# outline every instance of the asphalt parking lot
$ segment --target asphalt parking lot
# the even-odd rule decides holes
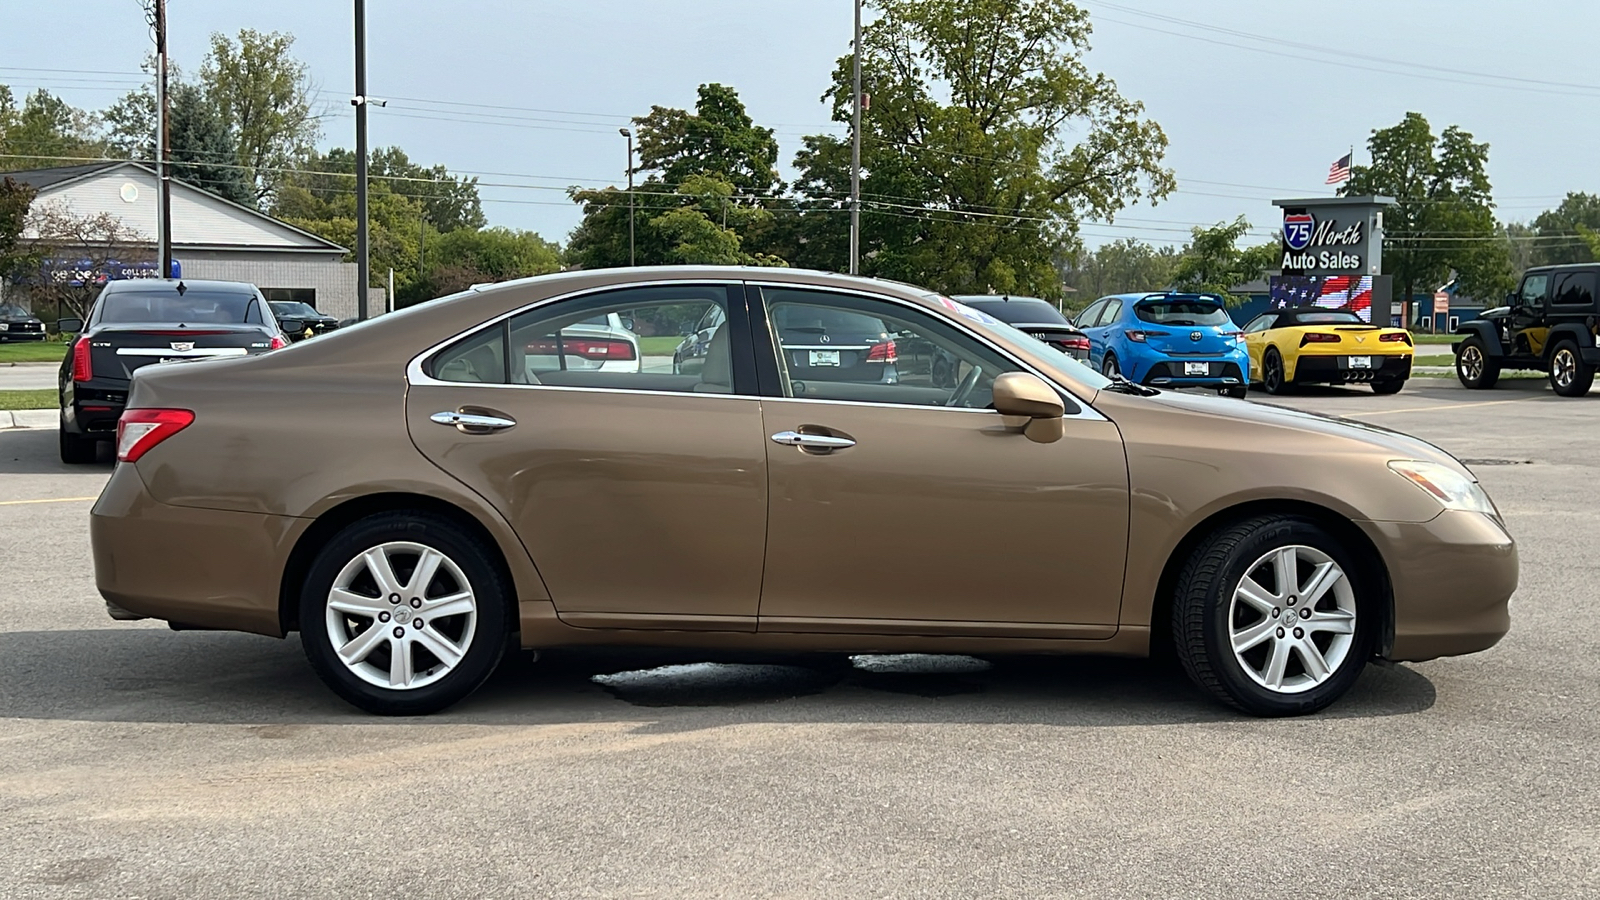
[[[51,430],[0,430],[0,883],[5,897],[380,897],[403,891],[422,897],[1038,897],[1042,896],[1591,897],[1600,893],[1600,663],[1595,652],[1596,507],[1600,505],[1600,395],[1563,401],[1541,381],[1509,380],[1493,392],[1467,393],[1452,380],[1417,378],[1398,396],[1378,398],[1365,389],[1323,389],[1283,402],[1415,433],[1470,461],[1521,542],[1522,576],[1511,635],[1485,654],[1367,671],[1351,695],[1320,716],[1284,721],[1247,720],[1209,703],[1177,674],[1147,661],[864,658],[855,667],[696,665],[638,672],[669,659],[593,654],[513,659],[484,691],[446,713],[418,721],[376,720],[343,705],[316,681],[295,640],[172,631],[155,624],[106,619],[89,571],[86,514],[110,467],[62,467]]]

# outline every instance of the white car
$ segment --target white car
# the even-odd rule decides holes
[[[525,345],[525,360],[528,373],[546,372],[553,369],[593,372],[640,373],[642,360],[639,338],[631,329],[632,321],[612,312],[591,317],[563,327],[557,332],[529,337]]]

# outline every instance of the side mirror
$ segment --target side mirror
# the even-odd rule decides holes
[[[620,316],[619,318],[621,326],[624,329],[631,332],[635,330],[635,321],[633,317],[629,316]]]
[[[1031,440],[1040,443],[1050,443],[1058,440],[1065,434],[1064,405],[1058,393],[1037,376],[1022,372],[1013,372],[1000,375],[995,379],[992,390],[994,409],[1002,415],[1028,419],[1021,431]]]
[[[57,330],[62,333],[77,334],[82,331],[83,324],[83,320],[79,318],[64,318],[57,321]]]
[[[306,327],[305,321],[301,319],[291,318],[280,318],[278,322],[281,329],[285,334],[298,334],[304,331]]]

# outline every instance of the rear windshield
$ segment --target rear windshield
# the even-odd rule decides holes
[[[983,298],[960,301],[981,310],[1008,324],[1044,324],[1065,325],[1069,322],[1053,305],[1043,300],[1030,298],[1013,298],[1009,300]]]
[[[883,322],[873,317],[851,311],[806,305],[774,304],[772,315],[775,326],[782,332],[798,332],[810,334],[869,336],[878,337],[887,333]]]
[[[1362,325],[1367,324],[1357,314],[1346,311],[1329,311],[1325,312],[1298,312],[1293,315],[1292,320],[1295,324],[1353,324]]]
[[[100,302],[99,319],[100,323],[167,323],[244,324],[255,295],[249,293],[190,289],[181,295],[173,288],[157,291],[123,291],[104,294]]]
[[[1212,301],[1198,300],[1173,299],[1140,302],[1135,308],[1135,314],[1141,321],[1166,325],[1218,326],[1227,324],[1230,320],[1227,314],[1220,305]]]

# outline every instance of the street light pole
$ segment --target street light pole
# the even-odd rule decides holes
[[[157,145],[156,162],[158,183],[157,202],[158,207],[157,240],[160,278],[172,278],[172,246],[169,107],[168,94],[167,28],[165,10],[166,0],[154,0],[154,25],[156,45],[157,85]]]
[[[362,321],[368,318],[368,284],[370,276],[367,178],[368,174],[366,66],[365,41],[366,32],[365,15],[365,0],[354,0],[355,32],[355,96],[352,102],[356,109],[356,211],[357,219],[356,250],[358,270],[357,318]]]
[[[627,164],[626,168],[629,204],[629,267],[636,266],[635,235],[635,201],[633,175],[634,152],[633,147],[633,134],[629,128],[620,128],[619,133],[627,139]]]
[[[854,0],[853,72],[853,105],[851,176],[851,209],[848,274],[855,275],[859,273],[861,196],[860,189],[862,94],[862,59],[861,34],[862,0]]]

